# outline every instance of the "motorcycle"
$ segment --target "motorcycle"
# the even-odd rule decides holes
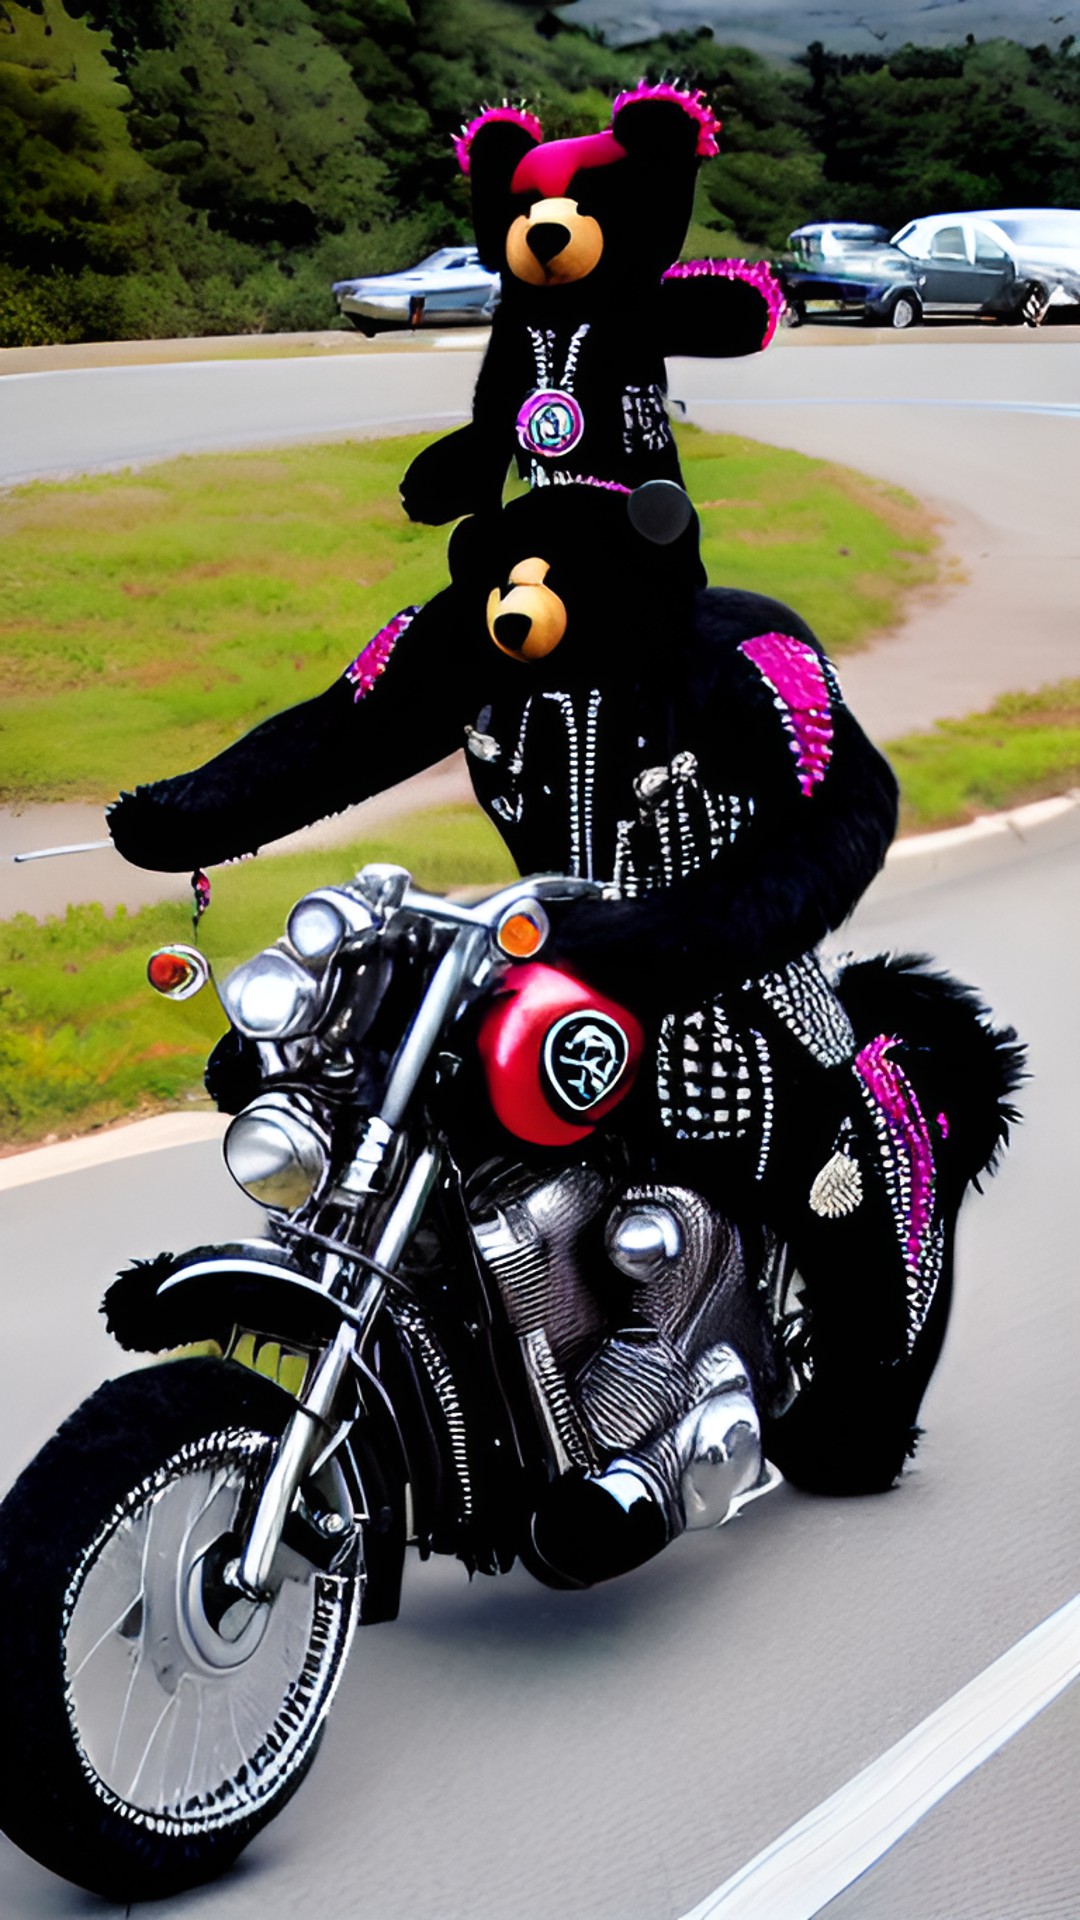
[[[138,1262],[105,1295],[109,1328],[128,1351],[171,1356],[105,1384],[76,1411],[21,1477],[0,1512],[0,1592],[8,1737],[20,1760],[3,1794],[2,1825],[19,1846],[58,1873],[106,1897],[127,1901],[179,1891],[219,1874],[297,1790],[315,1756],[356,1626],[395,1618],[406,1549],[459,1556],[471,1572],[502,1573],[518,1559],[550,1585],[574,1585],[539,1550],[529,1523],[545,1491],[568,1473],[646,1485],[676,1531],[717,1526],[779,1480],[762,1453],[758,1405],[783,1393],[784,1366],[776,1335],[785,1276],[780,1248],[754,1249],[695,1193],[638,1180],[623,1129],[644,1040],[634,1016],[542,959],[559,907],[595,887],[559,877],[530,878],[471,906],[421,893],[402,868],[369,865],[350,883],[309,892],[290,912],[285,937],[234,970],[217,989],[230,1026],[211,1059],[207,1082],[231,1118],[222,1148],[230,1175],[267,1213],[265,1234]],[[213,979],[200,948],[177,944],[150,957],[150,983],[183,1000]]]

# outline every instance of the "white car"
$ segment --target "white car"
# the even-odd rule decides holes
[[[333,284],[332,291],[342,314],[369,337],[382,330],[437,325],[490,323],[499,287],[499,276],[482,266],[476,247],[452,246],[439,249],[410,269],[392,274],[343,280]]]

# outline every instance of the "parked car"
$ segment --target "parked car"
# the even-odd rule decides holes
[[[332,291],[342,314],[367,336],[393,328],[415,328],[426,325],[481,324],[491,321],[498,289],[498,276],[482,266],[476,247],[456,246],[438,249],[411,268],[397,273],[343,280],[333,283]]]
[[[890,242],[889,229],[865,223],[814,222],[800,227],[788,236],[793,260],[776,263],[775,269],[785,295],[784,325],[801,325],[810,313],[840,311],[863,312],[867,299],[867,276],[877,274],[877,256]]]
[[[903,328],[918,324],[927,315],[977,315],[1038,322],[1051,304],[1080,299],[1080,274],[1066,256],[1080,245],[1080,214],[1047,211],[995,215],[968,212],[928,216],[908,223],[888,241],[878,238],[884,230],[837,223],[820,223],[798,229],[789,237],[795,261],[780,268],[791,321],[797,322],[819,308],[860,313],[865,319]],[[1001,222],[1009,221],[1025,233],[1022,241]]]
[[[1015,256],[1022,271],[1029,273],[1046,287],[1052,309],[1080,306],[1080,209],[991,209],[968,216],[986,230],[1000,236],[1002,244]]]

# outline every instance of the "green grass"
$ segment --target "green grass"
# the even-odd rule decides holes
[[[1080,679],[1072,679],[1029,693],[1015,693],[1002,697],[988,711],[960,719],[939,721],[930,733],[908,736],[890,743],[886,750],[900,778],[902,793],[902,831],[920,831],[962,823],[980,814],[1015,806],[1080,787]]]
[[[0,1142],[16,1144],[90,1128],[123,1117],[202,1100],[201,1075],[207,1052],[227,1024],[212,989],[185,1003],[170,1003],[153,992],[145,978],[146,958],[157,945],[192,938],[190,914],[184,904],[168,903],[130,913],[120,907],[110,916],[98,905],[74,906],[41,924],[26,914],[0,924],[0,1082]],[[513,877],[513,865],[494,829],[477,810],[445,808],[413,817],[378,838],[326,851],[244,863],[215,873],[212,906],[200,925],[199,942],[220,975],[281,934],[289,908],[306,890],[346,877],[366,860],[392,860],[409,867],[423,884],[439,891],[464,883],[495,886]]]
[[[196,765],[268,714],[322,690],[399,607],[429,598],[445,581],[446,530],[412,526],[397,506],[397,480],[423,441],[413,438],[188,458],[129,473],[17,489],[0,499],[0,762],[0,800],[17,803],[55,799],[105,801],[125,786]],[[852,472],[730,436],[709,436],[683,428],[680,439],[688,486],[702,510],[704,556],[712,579],[769,593],[798,607],[833,653],[857,646],[896,621],[906,592],[937,575],[936,538],[931,520],[909,496]]]

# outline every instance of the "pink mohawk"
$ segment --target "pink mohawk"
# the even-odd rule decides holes
[[[637,87],[621,94],[616,98],[613,108],[613,120],[622,109],[639,101],[657,100],[675,103],[699,124],[696,152],[699,157],[711,157],[719,152],[716,136],[721,129],[721,123],[712,110],[700,89],[690,91],[668,83],[652,85],[642,81]]]
[[[494,121],[506,121],[519,125],[532,135],[537,142],[543,139],[542,125],[537,117],[524,107],[514,107],[505,101],[501,107],[484,107],[476,118],[462,128],[461,133],[454,137],[453,143],[460,170],[467,175],[470,170],[470,155],[472,143],[481,127]]]

